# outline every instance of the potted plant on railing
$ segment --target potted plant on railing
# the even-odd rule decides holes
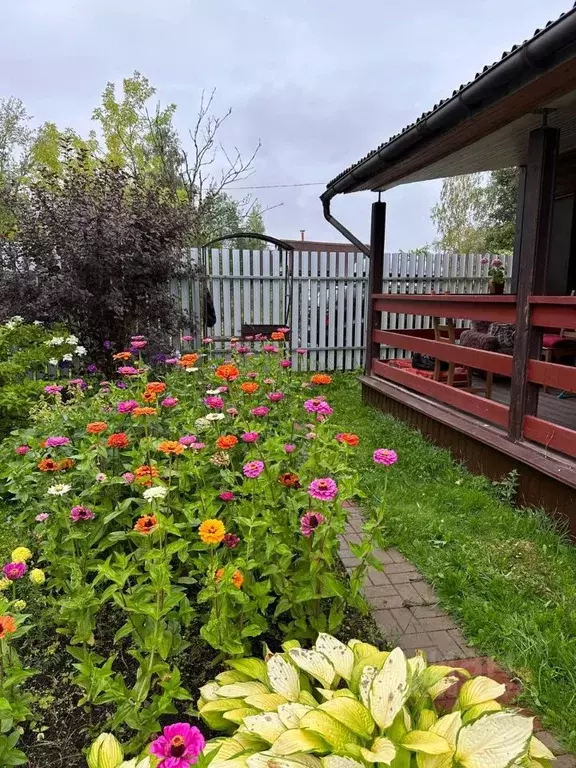
[[[486,257],[482,259],[482,264],[490,264],[488,271],[488,279],[489,277],[488,289],[490,294],[500,295],[504,293],[505,278],[505,273],[504,262],[499,257],[495,257],[490,260]]]

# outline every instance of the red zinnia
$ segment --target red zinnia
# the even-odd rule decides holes
[[[128,447],[129,443],[129,439],[125,432],[115,433],[109,436],[107,442],[108,447],[113,448],[123,449]]]

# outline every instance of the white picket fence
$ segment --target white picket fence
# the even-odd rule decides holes
[[[365,254],[352,252],[318,252],[296,251],[291,254],[274,250],[259,251],[212,249],[208,254],[192,249],[188,255],[191,266],[205,271],[206,280],[183,278],[173,282],[172,289],[181,306],[195,321],[190,328],[183,328],[181,333],[194,335],[199,341],[204,332],[204,291],[206,286],[212,295],[217,325],[206,330],[215,340],[216,351],[225,349],[230,338],[240,336],[244,325],[289,325],[294,367],[306,367],[310,370],[355,370],[363,366],[369,261]],[[486,293],[488,289],[487,266],[481,263],[481,256],[460,256],[438,253],[385,253],[383,293]],[[385,313],[381,327],[391,329],[431,328],[431,319],[395,313]],[[383,357],[401,356],[402,351],[385,349]],[[306,348],[307,356],[297,355],[296,348]],[[510,259],[507,267],[510,278],[512,264]]]

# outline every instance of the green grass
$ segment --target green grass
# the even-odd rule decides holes
[[[425,440],[418,432],[375,409],[361,403],[360,388],[354,376],[337,376],[328,394],[339,425],[346,431],[358,433],[362,441],[353,455],[366,497],[362,502],[366,509],[374,507],[383,492],[383,468],[372,464],[372,451],[378,447],[394,448],[400,459],[389,471],[385,536],[390,545],[395,545],[418,566],[437,591],[442,603],[457,619],[466,636],[481,654],[491,656],[521,679],[524,689],[523,699],[559,737],[567,748],[576,751],[576,550],[541,511],[513,508],[501,502],[495,488],[486,478],[471,475],[445,452]]]

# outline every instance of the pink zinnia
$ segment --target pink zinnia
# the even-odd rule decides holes
[[[278,353],[279,349],[276,345],[268,344],[267,344],[263,346],[263,351],[270,354],[274,354]]]
[[[81,520],[90,520],[94,519],[95,515],[93,511],[85,507],[80,505],[76,505],[71,509],[70,514],[70,518],[73,522],[77,522]]]
[[[304,406],[305,410],[311,413],[315,413],[324,416],[328,416],[333,413],[333,409],[329,406],[327,402],[318,398],[314,398],[308,400],[304,402]]]
[[[189,445],[189,448],[194,450],[198,450],[198,451],[204,448],[205,448],[205,443],[200,442],[196,442]]]
[[[388,449],[376,449],[373,454],[373,462],[384,465],[389,466],[397,462],[398,458],[397,454],[395,451]]]
[[[243,471],[244,475],[249,478],[256,478],[263,472],[265,467],[264,462],[257,460],[249,462],[243,466]]]
[[[296,445],[292,444],[284,444],[284,448],[285,452],[290,454],[296,450]]]
[[[482,257],[480,263],[483,265],[488,264],[489,260],[487,257]]]
[[[259,437],[259,433],[255,432],[247,432],[242,435],[242,440],[245,442],[250,443],[255,442],[257,441]]]
[[[178,403],[178,399],[174,397],[167,397],[161,401],[161,405],[166,408],[175,407]]]
[[[138,402],[134,400],[127,400],[125,401],[120,401],[117,405],[117,411],[120,413],[129,413],[139,406]]]
[[[242,355],[249,354],[251,349],[247,346],[240,345],[236,347],[236,349],[237,353]]]
[[[298,348],[296,351],[298,355],[303,355],[307,354],[307,349],[303,348]]]
[[[268,385],[272,385],[275,383],[275,379],[271,378],[265,378],[263,381],[264,384]]]
[[[29,446],[27,445],[20,445],[15,448],[15,452],[19,455],[25,455],[31,450]]]
[[[284,393],[279,391],[275,391],[277,392],[272,392],[267,395],[267,398],[272,402],[277,402],[281,401],[284,397]]]
[[[126,472],[122,474],[122,478],[127,484],[131,484],[135,479],[135,475],[131,472]]]
[[[234,493],[231,491],[225,491],[219,494],[219,498],[223,501],[228,502],[232,501],[236,498],[235,497]]]
[[[53,384],[54,385],[48,385],[44,387],[44,392],[48,394],[57,394],[61,392],[63,388],[62,386]]]
[[[317,438],[317,434],[314,432],[308,432],[307,434],[306,432],[305,438],[308,440],[313,440]]]
[[[107,479],[107,475],[105,473],[99,472],[101,473],[97,473],[95,478],[96,482],[103,482]]]
[[[186,342],[189,342],[193,340],[193,336],[188,335],[184,335],[183,337],[182,335],[182,340]]]
[[[5,577],[11,581],[17,580],[23,577],[27,570],[27,566],[25,562],[11,562],[4,565],[3,570]]]
[[[151,754],[160,759],[159,768],[189,768],[191,764],[196,764],[198,757],[205,747],[205,740],[198,728],[191,726],[187,723],[178,723],[164,727],[162,735],[152,742],[149,749]]]
[[[258,417],[263,417],[267,416],[270,410],[268,407],[264,406],[259,406],[252,409],[251,412],[252,415]]]
[[[207,337],[203,338],[203,344],[208,344],[212,343],[213,339],[211,337]]]
[[[197,442],[197,437],[193,435],[186,435],[179,438],[179,443],[185,446],[186,447],[188,447]]]
[[[234,417],[238,415],[239,411],[236,408],[232,407],[227,409],[226,408],[226,413],[229,415]]]
[[[283,358],[280,362],[281,367],[286,368],[290,368],[292,364],[290,360],[284,359]]]
[[[131,338],[132,341],[140,341],[145,340],[145,336],[141,335],[135,335],[131,336]]]
[[[48,519],[50,515],[48,513],[44,512],[43,513],[39,513],[35,518],[36,522],[44,522]]]
[[[305,537],[309,538],[320,525],[324,523],[326,518],[320,513],[310,511],[303,515],[300,521],[300,528],[301,532]]]
[[[333,501],[338,493],[338,488],[336,482],[330,478],[320,478],[312,481],[308,488],[308,494],[313,498],[323,501]]]
[[[147,341],[143,340],[132,340],[130,345],[133,349],[137,350],[142,349],[147,346]]]
[[[174,365],[178,363],[178,358],[168,358],[163,362],[168,365]]]
[[[232,533],[228,533],[224,535],[222,542],[225,547],[229,549],[232,549],[238,546],[240,542],[240,538],[236,535]]]
[[[130,376],[139,374],[143,372],[139,369],[132,366],[122,366],[118,368],[118,374],[122,375]]]
[[[69,438],[61,436],[53,436],[47,438],[44,443],[45,447],[59,447],[64,446],[70,444],[71,440]]]
[[[224,401],[221,397],[213,396],[209,396],[204,399],[204,404],[209,408],[219,410],[224,407]]]
[[[246,377],[250,379],[254,379],[257,378],[258,374],[257,372],[252,371],[246,373]]]
[[[492,259],[491,264],[492,267],[500,267],[504,264],[503,263],[500,258],[495,257],[497,258]]]

